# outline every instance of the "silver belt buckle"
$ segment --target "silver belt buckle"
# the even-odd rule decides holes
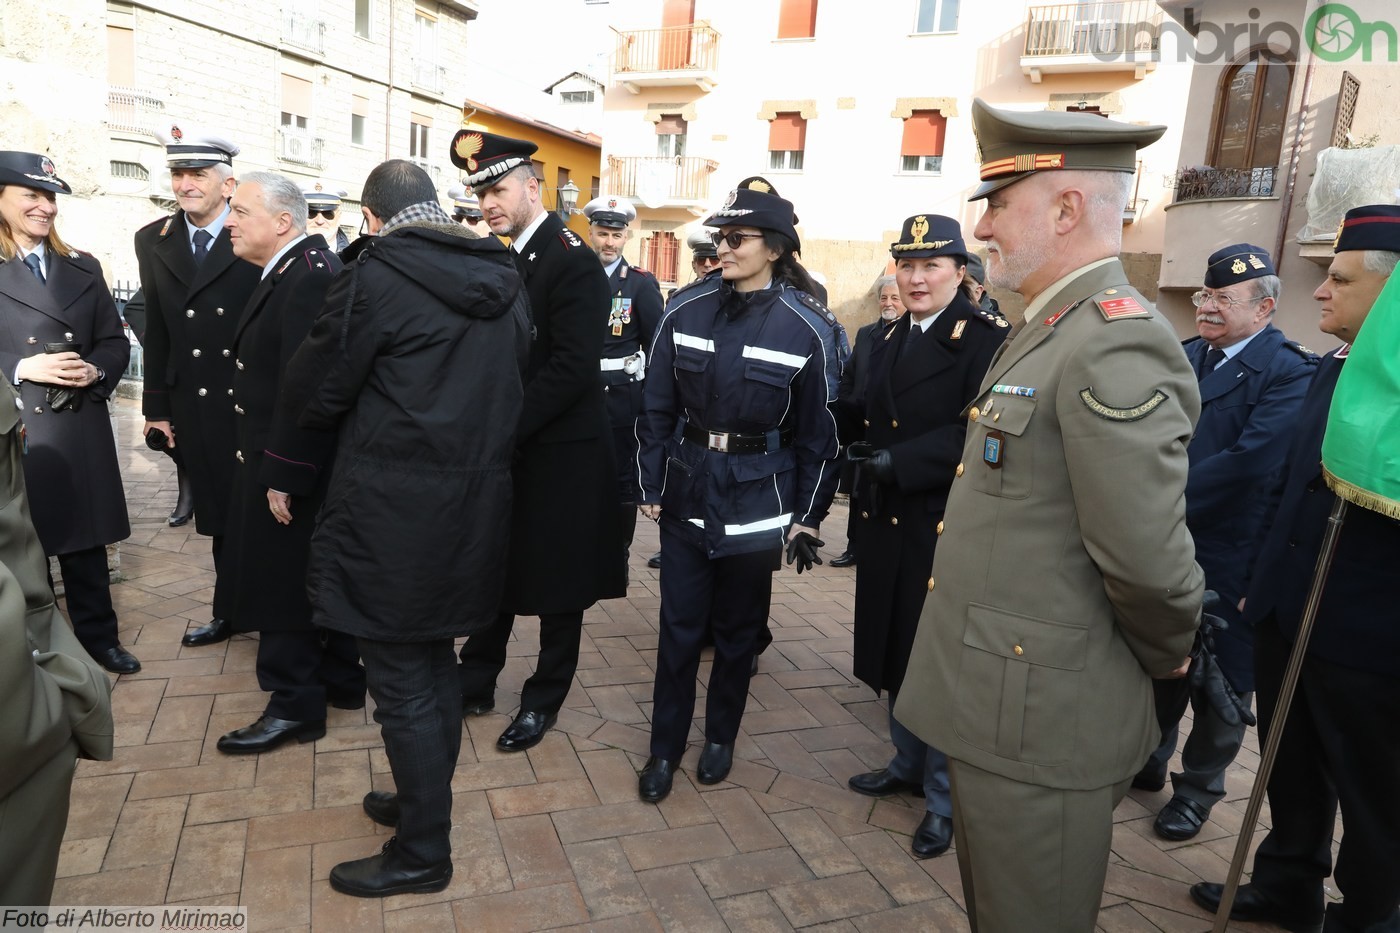
[[[712,432],[708,434],[708,445],[711,450],[722,452],[728,452],[729,435],[725,433],[714,433]]]

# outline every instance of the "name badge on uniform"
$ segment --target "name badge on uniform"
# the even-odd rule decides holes
[[[990,431],[984,440],[983,460],[988,466],[994,469],[1001,468],[1004,457],[1004,434],[999,431]]]
[[[623,327],[631,321],[630,311],[633,299],[614,297],[612,304],[608,322],[613,336],[621,336],[623,332]]]

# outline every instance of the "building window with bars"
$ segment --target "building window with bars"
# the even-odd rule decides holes
[[[803,169],[807,121],[798,112],[780,112],[770,121],[769,148],[769,169],[780,171],[799,171]]]
[[[643,267],[654,274],[662,285],[676,285],[678,278],[679,242],[673,233],[666,231],[653,231],[643,243]]]
[[[915,110],[904,122],[900,160],[900,173],[937,174],[941,173],[946,131],[946,117],[938,110]]]
[[[678,114],[662,114],[656,125],[657,141],[656,155],[661,158],[678,158],[685,156],[686,146],[687,122]]]

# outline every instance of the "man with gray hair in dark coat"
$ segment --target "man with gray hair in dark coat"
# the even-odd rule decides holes
[[[511,461],[523,396],[521,377],[529,344],[529,309],[519,276],[503,244],[492,238],[477,238],[442,212],[430,177],[411,161],[391,160],[371,171],[360,199],[370,235],[352,243],[311,332],[286,368],[279,424],[289,427],[273,436],[266,455],[301,468],[282,491],[296,495],[314,488],[334,432],[335,462],[310,546],[307,581],[315,625],[356,636],[397,792],[371,791],[363,805],[370,818],[398,829],[379,854],[338,864],[329,873],[333,889],[360,898],[442,890],[451,881],[451,780],[461,743],[461,693],[452,641],[492,624],[500,600],[512,500]],[[275,516],[287,503],[268,497]]]

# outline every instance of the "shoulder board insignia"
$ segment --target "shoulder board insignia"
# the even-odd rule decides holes
[[[1095,303],[1099,308],[1105,319],[1110,321],[1122,318],[1141,317],[1150,317],[1150,312],[1132,296],[1127,297],[1106,299],[1096,299]]]
[[[174,215],[166,218],[163,225],[160,230],[158,236],[165,237],[168,233],[173,223]]]
[[[951,340],[960,340],[965,329],[968,320],[964,319],[956,322],[950,337]]]
[[[1006,328],[1011,326],[1009,322],[1004,318],[983,309],[977,309],[977,316],[988,323],[1001,328]]]
[[[1091,386],[1080,391],[1079,396],[1088,409],[1095,414],[1107,420],[1123,422],[1137,421],[1148,416],[1167,399],[1167,395],[1159,389],[1155,390],[1147,399],[1136,405],[1124,409],[1107,405],[1095,395]]]
[[[286,271],[293,263],[296,257],[294,256],[288,258],[275,272],[275,274],[280,275]]]
[[[1316,362],[1319,358],[1316,354],[1304,345],[1294,341],[1285,341],[1284,346],[1298,354],[1310,362]]]
[[[803,304],[812,310],[820,314],[827,323],[831,325],[835,325],[837,320],[834,314],[814,297],[807,293],[799,291],[798,293]]]
[[[644,268],[635,266],[630,266],[630,268],[641,276],[655,278],[649,271]]]
[[[582,241],[572,230],[565,228],[560,232],[559,236],[561,240],[566,246],[573,247],[582,246]]]

